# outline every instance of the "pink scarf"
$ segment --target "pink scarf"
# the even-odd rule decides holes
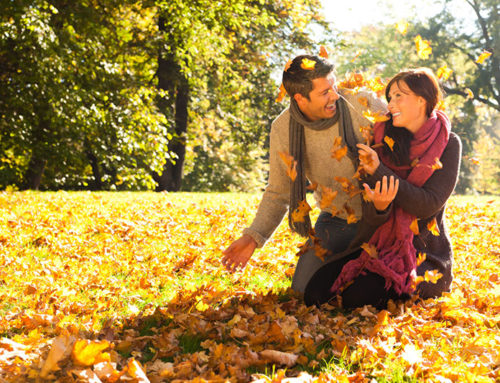
[[[378,257],[372,257],[365,251],[357,258],[344,265],[342,271],[330,290],[333,293],[338,293],[339,289],[347,283],[353,280],[365,270],[376,273],[384,277],[386,282],[385,287],[388,291],[392,286],[399,295],[413,292],[416,275],[416,250],[413,245],[413,233],[410,226],[415,217],[405,211],[401,207],[394,205],[389,219],[378,228],[368,243],[375,246],[378,253]],[[401,178],[418,187],[422,187],[435,170],[431,167],[441,156],[448,142],[451,125],[447,116],[442,111],[435,111],[414,136],[410,149],[410,163],[418,159],[418,165],[414,167],[408,166],[396,166],[383,153],[381,148],[377,149],[380,160]],[[382,143],[385,135],[385,123],[377,123],[374,127],[374,143]]]

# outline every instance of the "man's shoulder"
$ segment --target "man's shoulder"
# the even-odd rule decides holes
[[[356,110],[364,110],[368,108],[374,112],[379,111],[387,111],[387,106],[385,102],[382,98],[378,97],[375,92],[366,90],[361,90],[354,93],[348,90],[341,90],[340,93]]]
[[[289,123],[290,119],[290,114],[289,107],[287,107],[276,117],[272,123],[271,129],[275,132],[279,132],[284,131],[288,132]]]

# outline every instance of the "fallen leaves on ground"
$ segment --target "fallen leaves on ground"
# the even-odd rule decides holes
[[[0,199],[0,381],[11,382],[27,381],[96,382],[251,381],[324,382],[328,381],[363,382],[400,380],[494,382],[500,371],[500,289],[500,234],[498,226],[500,203],[498,198],[452,197],[447,210],[449,232],[454,244],[454,281],[452,291],[440,298],[423,301],[391,302],[386,310],[378,311],[369,305],[353,311],[343,311],[335,301],[318,307],[306,307],[299,296],[289,289],[300,238],[290,233],[284,221],[265,248],[256,252],[243,272],[229,274],[220,265],[221,252],[251,222],[261,195],[165,193],[69,193],[1,192]],[[422,279],[437,280],[440,275],[430,272]]]

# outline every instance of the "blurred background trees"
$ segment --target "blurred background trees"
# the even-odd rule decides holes
[[[445,65],[454,71],[443,83],[448,96],[446,100],[454,128],[464,143],[463,173],[458,190],[464,192],[499,193],[499,111],[500,97],[498,1],[492,0],[466,0],[476,21],[465,27],[444,0],[442,11],[430,19],[409,25],[403,34],[392,25],[367,26],[358,32],[340,34],[322,20],[320,0],[141,0],[85,0],[77,2],[62,0],[9,0],[0,4],[0,190],[10,186],[21,189],[55,189],[195,191],[257,190],[265,186],[268,137],[271,122],[286,105],[275,102],[281,71],[288,58],[304,52],[318,53],[320,43],[329,46],[339,78],[352,70],[387,79],[405,67],[428,66],[435,70]],[[433,52],[426,60],[416,54],[414,39],[418,34],[430,42]],[[482,63],[475,61],[484,50],[493,54]]]

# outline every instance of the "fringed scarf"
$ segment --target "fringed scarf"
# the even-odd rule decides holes
[[[294,222],[292,218],[292,212],[298,208],[300,202],[306,198],[306,178],[304,169],[305,145],[305,141],[304,126],[314,130],[324,130],[339,122],[339,134],[342,138],[344,143],[348,146],[348,156],[354,161],[356,157],[356,147],[357,141],[353,129],[352,122],[346,101],[341,98],[336,101],[336,113],[331,119],[323,119],[312,122],[308,121],[299,108],[297,103],[292,97],[290,107],[289,138],[290,155],[297,161],[297,176],[290,186],[290,199],[288,220],[290,228],[295,232],[304,237],[308,236],[311,228],[311,222],[308,213],[305,217],[303,222]]]
[[[364,250],[357,259],[348,262],[343,268],[339,276],[330,289],[331,293],[338,293],[339,289],[365,271],[370,271],[378,274],[385,278],[385,287],[388,291],[392,287],[399,295],[413,292],[416,275],[416,250],[413,244],[414,235],[410,226],[415,217],[405,211],[396,204],[393,208],[389,219],[378,228],[368,243],[375,246],[378,254],[372,257]],[[448,142],[451,125],[447,116],[442,111],[436,111],[416,133],[411,143],[410,152],[410,162],[418,160],[418,164],[412,168],[411,166],[395,166],[383,153],[381,148],[377,149],[381,162],[396,173],[399,177],[418,187],[423,186],[435,170],[431,167],[441,156]],[[385,123],[377,123],[374,127],[374,143],[382,143],[385,133]]]

